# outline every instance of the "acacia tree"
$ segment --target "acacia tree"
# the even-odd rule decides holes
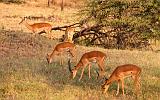
[[[86,31],[74,35],[75,40],[80,37],[82,36],[86,36],[87,37],[81,41],[85,41],[85,43],[90,45],[94,44],[100,45],[107,48],[119,48],[123,49],[128,48],[139,48],[149,46],[148,39],[154,38],[155,39],[159,39],[160,37],[160,1],[156,0],[89,0],[86,7],[82,10],[80,14],[82,15],[83,22],[90,24],[91,28]],[[96,41],[100,41],[97,44]]]

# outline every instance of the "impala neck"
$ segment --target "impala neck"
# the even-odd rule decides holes
[[[77,70],[82,66],[81,62],[80,64],[79,62],[74,69]]]
[[[116,79],[115,77],[111,75],[107,81],[106,81],[105,85],[109,85],[113,82],[117,80]]]
[[[24,21],[24,25],[29,29],[32,30],[32,26],[27,23],[27,21]]]
[[[54,55],[55,53],[55,50],[53,50],[53,52],[49,55],[51,59]]]

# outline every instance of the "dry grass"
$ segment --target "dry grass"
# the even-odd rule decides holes
[[[103,83],[98,81],[100,80],[96,80],[96,74],[95,70],[97,70],[97,65],[93,65],[91,72],[92,72],[92,79],[88,80],[88,71],[87,68],[80,83],[78,80],[80,74],[79,70],[77,77],[73,80],[68,80],[69,73],[67,65],[67,55],[64,55],[63,60],[64,58],[65,64],[62,66],[59,65],[59,57],[57,56],[54,60],[52,64],[48,65],[45,57],[47,52],[51,52],[53,47],[59,42],[53,41],[41,36],[37,36],[35,38],[30,34],[23,33],[19,32],[8,31],[1,31],[1,36],[0,40],[1,44],[0,46],[1,54],[1,58],[0,67],[1,65],[0,74],[1,74],[0,79],[1,80],[0,85],[0,98],[20,100],[25,99],[30,100],[62,100],[62,99],[69,100],[82,99],[86,100],[93,99],[95,100],[100,99],[124,99],[121,94],[117,97],[115,96],[116,84],[111,85],[109,89],[109,97],[101,93],[100,85]],[[108,56],[106,63],[106,76],[109,76],[114,69],[118,65],[129,63],[138,65],[142,68],[141,83],[141,93],[139,99],[158,100],[160,93],[160,63],[159,61],[160,57],[160,53],[157,53],[149,51],[140,51],[118,50],[108,50],[96,47],[89,47],[77,46],[77,56],[73,61],[79,60],[82,54],[89,51],[94,50],[99,50],[105,52]],[[135,100],[136,98],[133,87],[133,81],[126,80],[125,85],[126,83],[126,90],[125,88],[126,95],[125,99],[128,100],[130,99]],[[76,64],[76,61],[71,64]]]
[[[55,40],[50,40],[42,36],[38,35],[34,38],[30,33],[24,26],[20,26],[17,24],[22,16],[35,15],[41,14],[48,16],[53,13],[63,19],[61,22],[53,22],[56,26],[60,23],[62,24],[60,25],[72,23],[72,20],[76,20],[76,17],[69,17],[74,15],[75,10],[71,9],[65,12],[60,12],[57,10],[49,8],[36,7],[34,6],[29,7],[26,5],[7,5],[0,2],[0,12],[2,13],[0,17],[0,34],[0,83],[0,98],[10,100],[65,100],[91,100],[89,99],[98,100],[103,100],[107,99],[112,100],[133,100],[137,99],[144,100],[158,100],[160,97],[160,61],[159,63],[160,56],[160,52],[144,51],[140,51],[132,50],[134,51],[124,50],[111,50],[95,47],[91,47],[77,46],[77,55],[74,59],[72,65],[75,65],[83,53],[93,50],[99,50],[104,52],[108,55],[106,62],[106,76],[108,77],[118,64],[119,65],[129,63],[138,65],[142,68],[141,83],[141,95],[137,98],[134,93],[133,81],[125,80],[126,87],[125,88],[126,96],[122,98],[121,91],[119,96],[115,96],[116,88],[117,84],[113,84],[109,89],[109,93],[108,97],[101,93],[100,85],[103,83],[96,79],[96,75],[97,65],[93,65],[91,71],[92,79],[88,80],[88,71],[86,68],[81,82],[78,81],[80,70],[74,80],[68,80],[69,73],[67,63],[68,59],[66,54],[63,58],[66,63],[62,66],[59,65],[59,59],[58,55],[54,60],[52,64],[48,65],[45,57],[47,53],[52,51],[53,47],[59,42]],[[4,16],[18,16],[16,17],[6,17]]]

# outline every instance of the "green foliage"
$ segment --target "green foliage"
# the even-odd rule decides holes
[[[144,38],[148,39],[153,38],[160,39],[160,1],[158,0],[88,0],[88,2],[86,6],[82,11],[82,12],[84,16],[82,16],[83,20],[84,20],[88,23],[92,23],[92,25],[103,25],[102,29],[103,28],[106,27],[110,27],[113,29],[118,29],[118,31],[114,31],[117,33],[115,34],[124,33],[128,34],[131,33],[139,33],[142,39]]]
[[[160,30],[160,19],[159,21],[160,14],[160,10],[159,5],[160,7],[160,1],[156,0],[134,0],[134,2],[130,2],[125,0],[102,0],[93,0],[89,3],[88,10],[89,8],[91,12],[89,16],[92,16],[93,20],[98,20],[95,22],[100,23],[102,23],[106,25],[110,25],[114,26],[116,25],[120,26],[124,24],[126,24],[132,27],[140,33],[145,34],[146,32],[147,31],[143,31],[146,30],[149,32],[150,36],[158,37],[159,35],[158,31]],[[141,30],[141,27],[144,27],[144,29],[145,30]],[[108,17],[112,16],[113,18],[113,19]],[[154,30],[156,31],[151,31]]]

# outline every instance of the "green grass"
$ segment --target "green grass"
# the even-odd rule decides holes
[[[2,30],[4,31],[0,31],[0,65],[0,99],[29,100],[91,100],[89,99],[98,100],[102,100],[106,99],[110,100],[112,99],[133,100],[137,99],[142,100],[158,100],[160,97],[160,53],[157,53],[149,51],[139,51],[133,50],[135,51],[123,50],[108,50],[96,47],[89,47],[89,48],[81,46],[77,46],[77,57],[73,59],[76,61],[75,59],[79,60],[82,54],[85,52],[93,50],[99,50],[104,52],[108,55],[106,62],[106,76],[108,77],[112,72],[118,64],[119,65],[129,63],[138,65],[142,68],[141,83],[141,92],[142,92],[138,98],[135,97],[134,90],[133,82],[126,78],[125,84],[125,88],[126,96],[122,98],[122,92],[117,96],[115,96],[117,85],[116,83],[112,84],[109,89],[109,95],[107,96],[101,93],[101,86],[99,86],[103,83],[96,79],[96,74],[95,70],[99,68],[94,63],[91,71],[92,79],[88,79],[88,72],[87,67],[83,77],[80,83],[78,80],[80,75],[80,71],[78,71],[78,74],[74,80],[71,80],[68,78],[70,74],[68,70],[67,59],[66,55],[63,56],[65,65],[61,66],[59,64],[59,57],[55,57],[55,58],[52,64],[48,64],[45,58],[47,53],[52,51],[53,47],[58,43],[56,40],[50,40],[42,36],[38,35],[35,37],[28,33],[10,31],[6,31]],[[72,65],[76,64],[76,62],[73,62]]]

